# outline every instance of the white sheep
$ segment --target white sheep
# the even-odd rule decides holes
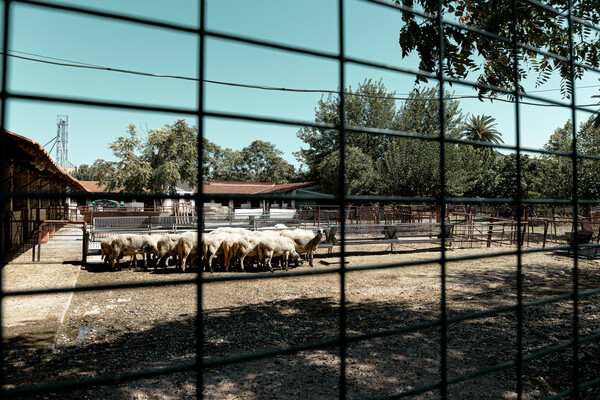
[[[177,243],[178,261],[177,265],[184,273],[186,270],[186,261],[189,256],[197,256],[198,252],[198,232],[185,232],[179,239]]]
[[[242,239],[247,241],[247,236],[236,233],[231,233],[226,235],[221,244],[223,254],[225,270],[228,272],[231,261],[233,257],[237,255],[238,251],[239,243]]]
[[[155,270],[159,265],[162,267],[168,267],[166,262],[168,257],[178,256],[178,242],[182,235],[180,234],[167,234],[160,237],[157,241],[158,256],[158,260],[155,266]]]
[[[220,231],[222,232],[208,233],[202,236],[202,248],[204,257],[205,265],[209,267],[211,272],[214,272],[212,266],[212,262],[214,257],[222,253],[223,249],[222,243],[225,238],[230,235],[229,233]]]
[[[110,235],[104,238],[103,238],[100,244],[101,252],[101,257],[104,263],[105,264],[109,264],[111,259],[112,259],[112,241],[119,235]]]
[[[285,230],[281,232],[281,235],[291,238],[295,242],[296,250],[299,254],[305,254],[310,266],[313,267],[313,262],[314,254],[324,235],[324,230],[320,228],[315,235],[312,230],[293,229],[295,230]]]
[[[241,236],[238,240],[236,244],[237,248],[235,249],[240,261],[241,268],[245,273],[245,269],[244,262],[247,257],[253,257],[258,255],[258,245],[261,235],[249,235],[247,236]]]
[[[232,233],[244,235],[247,235],[253,232],[245,228],[231,227],[219,227],[208,233],[208,234],[227,233]]]
[[[267,265],[272,273],[273,269],[271,265],[271,261],[273,257],[282,256],[283,258],[284,269],[288,271],[288,262],[289,256],[293,256],[296,266],[298,266],[299,256],[295,249],[295,244],[292,239],[275,233],[268,234],[266,233],[258,240],[258,250],[259,258],[263,265]]]
[[[144,266],[146,266],[146,262],[145,255],[149,256],[151,254],[157,255],[158,253],[156,242],[151,236],[147,235],[126,234],[122,235],[119,235],[114,238],[111,244],[112,251],[111,258],[111,266],[114,270],[115,259],[117,263],[117,268],[120,268],[119,255],[128,256],[132,256],[132,266],[137,266],[137,254],[142,254],[142,259],[144,262]]]

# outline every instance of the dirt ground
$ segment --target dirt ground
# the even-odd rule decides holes
[[[171,267],[165,271],[106,270],[96,256],[85,268],[72,264],[7,265],[3,270],[4,290],[168,281],[170,285],[25,297],[8,297],[3,305],[5,388],[12,389],[26,385],[51,383],[160,368],[192,365],[196,356],[197,288],[191,283],[174,285],[198,277],[196,272],[182,274]],[[277,269],[275,275],[285,278],[208,282],[202,286],[202,355],[215,366],[204,368],[201,386],[191,370],[108,385],[46,392],[35,399],[194,399],[199,385],[206,399],[338,399],[340,391],[340,348],[330,343],[338,338],[340,327],[340,275],[336,273],[296,277],[294,272],[310,270],[306,264],[287,273]],[[374,247],[367,253],[351,253],[346,259],[348,268],[367,266],[386,266],[390,268],[350,272],[345,276],[346,328],[351,338],[346,351],[345,397],[349,399],[379,398],[434,384],[430,390],[406,397],[418,399],[440,399],[439,389],[434,386],[440,379],[442,333],[435,321],[441,317],[441,266],[437,263],[391,268],[394,264],[438,258],[440,251],[400,251],[392,254]],[[467,377],[470,373],[511,360],[517,355],[517,316],[512,308],[517,302],[516,255],[451,262],[446,265],[446,313],[451,320],[446,330],[448,394],[451,399],[517,399],[516,366]],[[570,341],[573,335],[573,303],[568,297],[552,303],[539,302],[523,310],[522,346],[525,355]],[[533,302],[571,292],[573,257],[544,251],[523,256],[523,302]],[[572,347],[566,348],[523,362],[523,399],[545,398],[566,390],[572,384]],[[600,332],[600,293],[580,297],[579,334],[593,337],[579,347],[579,375],[581,382],[600,378],[600,353]],[[600,263],[595,260],[578,260],[580,290],[600,289]],[[223,365],[218,360],[259,352],[271,351],[321,342],[321,348]],[[449,250],[446,257],[453,258],[511,250],[510,248]],[[314,267],[315,272],[339,267],[339,258],[321,253]],[[217,272],[203,277],[259,277],[262,273]],[[505,311],[462,321],[461,315],[506,307]],[[583,389],[582,399],[600,399],[600,386]],[[372,332],[386,333],[374,339],[367,336]]]

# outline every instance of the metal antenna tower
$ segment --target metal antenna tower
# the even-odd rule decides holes
[[[44,146],[45,149],[50,143],[54,143],[48,152],[51,153],[57,143],[58,145],[56,151],[56,161],[59,166],[64,167],[68,167],[70,163],[69,164],[68,157],[68,115],[57,115],[57,135]]]
[[[60,167],[68,167],[68,115],[57,115],[57,144],[58,142],[57,151],[57,161]]]

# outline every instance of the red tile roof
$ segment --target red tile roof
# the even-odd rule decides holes
[[[88,191],[93,192],[106,192],[106,186],[102,184],[101,184],[97,181],[80,181],[80,182]]]
[[[208,194],[246,194],[250,195],[255,194],[278,193],[288,193],[300,188],[314,186],[315,182],[307,182],[275,185],[277,184],[261,182],[220,181],[211,181],[207,184],[203,184],[203,193]]]
[[[297,183],[283,184],[275,185],[261,192],[262,193],[287,193],[298,189],[315,186],[315,182],[300,182],[302,183]]]

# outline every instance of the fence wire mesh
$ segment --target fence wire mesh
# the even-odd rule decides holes
[[[337,354],[337,378],[334,387],[335,396],[343,399],[358,396],[386,399],[410,397],[432,392],[436,398],[448,398],[451,387],[505,370],[514,370],[513,390],[517,398],[523,398],[525,363],[541,362],[549,353],[570,352],[570,365],[563,365],[570,375],[569,384],[549,398],[580,397],[584,391],[600,384],[597,372],[583,382],[579,377],[586,354],[579,351],[582,344],[599,342],[599,330],[582,336],[579,322],[594,317],[586,314],[586,307],[598,299],[599,289],[579,290],[578,257],[587,252],[597,253],[598,241],[581,247],[572,238],[573,226],[579,222],[579,207],[586,202],[578,201],[577,184],[578,160],[600,158],[579,154],[574,139],[572,154],[521,147],[519,104],[526,100],[538,100],[568,109],[574,122],[578,111],[595,111],[575,104],[574,68],[581,67],[574,59],[572,46],[568,55],[560,56],[524,44],[514,31],[509,39],[448,20],[436,10],[432,13],[381,0],[363,0],[368,3],[436,22],[438,35],[438,60],[447,59],[443,34],[449,27],[461,29],[511,49],[514,87],[519,88],[519,52],[524,50],[550,56],[571,68],[570,102],[553,100],[513,90],[462,81],[446,76],[442,68],[434,74],[347,56],[344,51],[348,43],[344,0],[337,1],[338,53],[331,53],[221,32],[207,28],[205,0],[199,3],[199,28],[55,3],[27,0],[5,0],[3,16],[3,48],[8,49],[11,42],[12,7],[21,4],[66,13],[76,13],[103,19],[191,34],[198,38],[197,58],[200,81],[205,78],[207,41],[211,38],[337,62],[339,72],[340,123],[335,125],[205,110],[205,83],[199,85],[199,103],[196,109],[166,106],[157,106],[9,91],[10,65],[6,51],[2,57],[1,124],[4,128],[9,117],[8,103],[15,100],[70,104],[152,112],[174,112],[197,117],[201,136],[205,120],[209,118],[259,122],[272,124],[335,129],[340,137],[340,177],[346,173],[346,136],[352,132],[367,132],[372,135],[389,135],[438,143],[440,197],[436,198],[409,197],[397,192],[394,196],[349,196],[344,178],[339,181],[338,195],[327,200],[331,208],[300,210],[298,216],[279,216],[296,221],[314,221],[313,227],[336,225],[337,231],[332,235],[340,249],[339,266],[296,272],[295,276],[338,276],[337,303],[330,305],[335,314],[312,323],[325,325],[335,319],[338,334],[283,347],[272,345],[258,351],[205,355],[206,340],[215,340],[204,324],[205,318],[225,311],[206,311],[203,302],[204,291],[216,286],[241,281],[286,279],[284,275],[249,274],[230,277],[197,275],[196,279],[160,280],[152,282],[124,283],[112,282],[94,286],[66,287],[50,289],[1,291],[3,301],[22,296],[40,296],[64,293],[159,287],[169,285],[196,285],[196,318],[194,322],[195,358],[169,366],[106,374],[99,370],[92,371],[88,377],[73,380],[12,387],[10,380],[11,361],[2,360],[2,398],[29,397],[102,385],[111,385],[185,372],[195,372],[196,397],[203,398],[205,390],[203,378],[209,369],[259,361],[302,352],[317,352],[327,349]],[[414,133],[352,126],[345,121],[346,69],[349,65],[369,67],[415,76],[425,76],[439,84],[439,98],[445,99],[448,82],[513,96],[516,133],[516,146],[499,144],[492,147],[516,152],[516,183],[521,181],[522,168],[519,155],[525,152],[570,157],[572,161],[572,195],[570,199],[529,200],[524,198],[520,184],[516,184],[514,198],[452,198],[447,195],[445,163],[446,143],[487,145],[446,137],[444,101],[439,101],[439,136],[431,137]],[[349,329],[349,316],[358,312],[348,300],[348,276],[364,271],[395,270],[433,263],[439,266],[438,300],[430,304],[420,304],[421,315],[406,305],[410,318],[393,327],[356,332]],[[400,390],[372,397],[369,392],[349,393],[349,365],[358,362],[351,354],[358,344],[367,342],[373,347],[372,358],[393,350],[381,348],[381,339],[411,333],[411,339],[397,344],[409,347],[430,346],[438,359],[425,367],[437,378],[424,382],[416,377]],[[483,311],[451,313],[449,308],[466,301],[449,286],[453,265],[461,261],[472,261],[474,265],[488,258],[510,258],[514,269],[513,291],[502,304],[485,303],[493,283],[477,299],[488,308]],[[364,234],[389,240],[423,234],[441,244],[439,255],[406,262],[354,267],[346,265],[346,253],[353,240],[362,240]],[[550,250],[574,252],[567,293],[534,300],[524,300],[523,255]],[[485,368],[458,367],[450,345],[456,325],[467,323],[493,324],[493,318],[500,319],[514,327],[514,343],[489,343],[481,347],[482,352],[503,354],[500,358],[488,357]],[[526,353],[524,343],[528,330],[528,313],[542,305],[562,309],[564,318],[556,324],[572,324],[571,334],[558,342]],[[421,212],[417,217],[406,210],[357,210],[354,206],[374,203],[437,206],[442,217],[451,208],[470,204],[481,212],[495,204],[511,204],[516,210],[516,219],[511,222],[482,217],[475,221],[469,218],[477,213],[456,214],[450,219],[435,220],[435,213]],[[169,232],[174,226],[197,227],[203,219],[201,206],[193,216],[164,217],[94,218],[95,242],[108,231],[158,228]],[[19,258],[44,257],[50,251],[65,252],[82,245],[81,228],[57,223],[40,227],[29,249]],[[523,221],[524,205],[545,203],[552,206],[570,208],[570,217],[562,219],[553,216]],[[513,251],[453,256],[448,249],[450,244],[466,241],[471,246],[500,246],[506,242],[517,247]],[[540,7],[567,20],[569,26],[576,23],[598,30],[596,25],[568,14],[564,15],[545,3],[511,0],[510,5],[516,27],[518,3]],[[3,185],[0,202],[3,211],[12,200],[41,196],[26,191],[8,192]],[[255,195],[254,199],[311,200],[325,202],[321,197]],[[200,192],[195,195],[196,205],[225,197]],[[543,235],[545,249],[525,247],[536,235]],[[103,195],[68,193],[69,198],[100,199]],[[3,168],[10,152],[3,138],[1,149]],[[138,199],[154,200],[170,196],[138,194]],[[95,331],[91,328],[80,332],[82,342]],[[66,198],[65,193],[43,193],[48,198]],[[203,182],[202,169],[198,168],[199,188]],[[285,312],[283,303],[269,306]],[[199,141],[198,154],[203,154],[203,143]],[[390,312],[383,307],[369,312]],[[349,225],[354,221],[366,222],[361,225]],[[70,245],[62,247],[62,238]],[[266,307],[255,312],[269,312]],[[418,341],[423,336],[427,344]]]

